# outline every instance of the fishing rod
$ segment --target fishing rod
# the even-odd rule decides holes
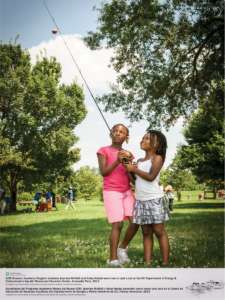
[[[103,119],[111,134],[111,135],[119,150],[120,152],[122,149],[118,144],[114,136],[111,132],[111,130],[107,122],[98,105],[87,83],[73,56],[61,33],[58,26],[57,25],[54,18],[52,16],[49,9],[48,8],[45,2],[44,3],[44,4],[47,10],[55,25],[61,37],[69,52],[77,68],[91,95]],[[131,157],[131,155],[130,152],[126,152],[130,154],[130,155],[126,154],[126,158],[124,159],[126,164],[129,164],[129,157]],[[131,174],[134,179],[137,179],[133,177],[136,175],[132,172],[134,174]]]
[[[79,72],[86,85],[86,86],[88,89],[96,105],[102,117],[110,132],[111,132],[110,128],[101,111],[91,91],[84,77],[81,72],[81,71],[78,66],[71,52],[62,35],[60,31],[58,26],[57,25],[50,12],[45,2],[44,1],[44,6],[45,4],[47,11],[48,9],[49,14],[51,17],[61,37],[69,52]],[[122,150],[116,141],[114,136],[112,135],[117,146],[118,146],[120,152]]]

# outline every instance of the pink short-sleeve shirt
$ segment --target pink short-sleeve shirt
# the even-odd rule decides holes
[[[122,166],[121,162],[109,175],[103,177],[103,190],[106,191],[113,191],[124,192],[128,191],[131,187],[129,178],[126,169]],[[111,165],[113,163],[117,160],[117,156],[119,151],[118,149],[115,149],[109,146],[105,146],[107,147],[103,147],[98,150],[97,155],[100,154],[104,155],[107,159],[107,166]],[[135,158],[132,154],[132,160]],[[128,150],[122,149],[126,152]]]

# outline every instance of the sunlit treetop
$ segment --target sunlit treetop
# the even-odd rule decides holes
[[[177,0],[172,1],[166,0],[162,1],[140,0],[114,0],[109,3],[103,2],[98,10],[98,26],[95,32],[89,31],[84,40],[85,44],[93,50],[97,50],[103,47],[114,48],[114,55],[111,59],[110,66],[114,68],[118,74],[116,85],[111,84],[111,93],[96,98],[105,105],[105,111],[116,112],[122,108],[131,123],[136,121],[147,120],[149,124],[149,128],[165,126],[167,128],[175,123],[180,116],[187,117],[191,115],[198,106],[199,100],[208,93],[212,80],[223,79],[224,61],[224,2],[220,0]]]

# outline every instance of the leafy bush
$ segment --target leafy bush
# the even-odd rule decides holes
[[[29,201],[33,200],[35,195],[28,192],[22,192],[20,197],[20,201]]]

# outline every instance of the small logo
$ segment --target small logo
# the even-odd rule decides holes
[[[6,272],[6,276],[9,276],[9,272]]]

